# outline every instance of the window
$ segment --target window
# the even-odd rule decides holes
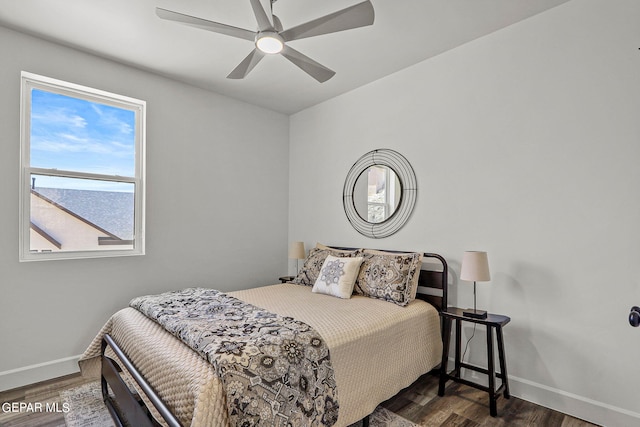
[[[135,99],[24,72],[22,76],[20,210],[20,261],[135,255],[144,254],[144,188],[145,102]]]

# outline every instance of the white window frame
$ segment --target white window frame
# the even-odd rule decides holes
[[[21,75],[21,109],[20,166],[20,236],[19,243],[20,261],[50,260],[145,255],[145,169],[146,121],[146,102],[141,100],[47,77],[23,71]],[[134,169],[135,177],[126,177],[31,167],[30,161],[31,89],[37,89],[135,111],[135,164]],[[99,250],[48,252],[30,252],[31,216],[31,174],[37,174],[61,177],[130,183],[135,186],[134,197],[134,226],[133,249]]]

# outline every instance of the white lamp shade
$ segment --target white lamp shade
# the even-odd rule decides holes
[[[288,257],[290,259],[306,259],[304,244],[303,242],[292,242],[290,245]]]
[[[466,281],[490,281],[490,276],[487,253],[479,251],[466,251],[463,256],[460,279]]]

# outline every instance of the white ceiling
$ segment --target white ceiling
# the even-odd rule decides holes
[[[266,56],[244,80],[233,80],[225,78],[254,47],[252,42],[234,38],[160,19],[155,15],[155,6],[255,31],[256,22],[248,0],[0,0],[0,25],[52,40],[59,43],[147,70],[283,113],[293,113],[363,85],[568,1],[567,0],[371,0],[375,10],[375,23],[371,26],[290,42],[291,46],[336,72],[335,77],[320,84],[280,55]],[[358,3],[362,0],[278,0],[274,5],[274,13],[278,15],[286,29]],[[260,0],[268,7],[268,0]]]

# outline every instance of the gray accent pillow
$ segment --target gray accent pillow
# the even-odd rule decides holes
[[[353,257],[362,256],[364,250],[360,249],[352,251],[347,251],[330,248],[325,246],[319,245],[321,247],[316,247],[311,249],[302,267],[292,282],[293,283],[306,286],[313,286],[317,279],[321,269],[327,256],[332,255],[336,257]]]
[[[395,303],[400,306],[406,306],[416,295],[418,279],[421,268],[423,253],[413,253],[399,254],[388,252],[364,250],[364,258],[354,290],[356,294],[362,295]]]

